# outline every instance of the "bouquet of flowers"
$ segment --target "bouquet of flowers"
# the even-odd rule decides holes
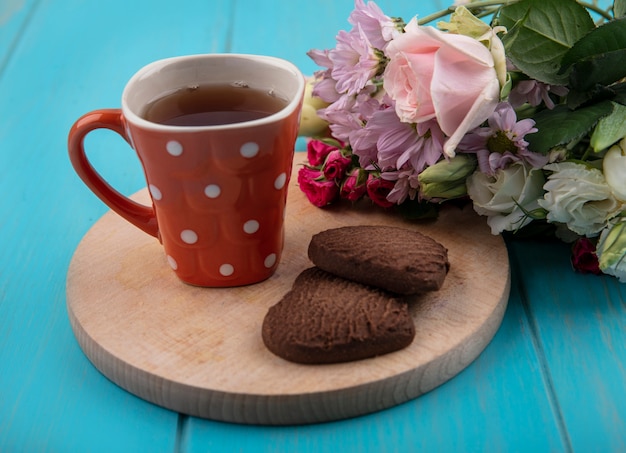
[[[308,54],[320,68],[310,80],[310,94],[305,101],[300,134],[308,137],[308,163],[299,170],[297,183],[313,204],[322,207],[342,198],[355,202],[363,198],[382,208],[397,209],[411,218],[433,217],[444,204],[465,199],[478,214],[485,216],[493,234],[531,232],[553,235],[573,244],[572,262],[576,271],[610,274],[626,282],[626,34],[626,0],[616,0],[606,11],[595,3],[566,0],[457,1],[448,10],[408,22],[387,15],[372,1],[355,0],[355,7],[348,20],[353,29],[337,33],[335,49],[311,50]]]

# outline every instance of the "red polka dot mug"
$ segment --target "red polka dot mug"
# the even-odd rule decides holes
[[[164,247],[166,261],[182,281],[194,285],[210,287],[232,287],[260,282],[271,276],[279,264],[284,240],[284,211],[306,79],[293,64],[274,57],[231,54],[206,54],[171,58],[150,63],[132,77],[123,91],[121,109],[94,110],[77,120],[69,133],[68,148],[73,167],[85,184],[110,208],[132,224],[158,239]],[[228,103],[232,97],[249,97],[254,92],[262,92],[282,100],[279,110],[236,122],[174,125],[146,118],[148,107],[158,99],[181,90],[192,90],[208,84],[240,87],[243,91],[223,96]],[[123,137],[136,152],[143,167],[153,206],[138,204],[112,188],[89,162],[84,149],[84,139],[89,132],[101,128],[113,130]]]

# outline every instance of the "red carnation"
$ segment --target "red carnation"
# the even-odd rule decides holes
[[[346,170],[350,166],[351,162],[351,158],[344,157],[340,150],[336,149],[329,153],[327,157],[324,165],[323,170],[325,177],[329,180],[342,179],[345,175]]]
[[[330,152],[339,149],[336,147],[328,144],[319,140],[310,140],[307,144],[307,159],[311,166],[318,166],[322,165],[325,161]]]
[[[341,197],[354,202],[361,198],[366,193],[365,172],[358,168],[354,168],[345,179],[341,187],[340,194]]]
[[[298,173],[298,183],[300,188],[304,193],[312,204],[318,207],[322,207],[330,203],[338,196],[339,190],[337,184],[333,181],[328,181],[320,170],[318,170],[308,167],[302,167]]]
[[[577,240],[572,247],[572,252],[571,261],[574,269],[579,272],[584,273],[589,273],[597,275],[603,274],[599,267],[598,258],[596,252],[596,248],[593,242],[587,238],[584,237]]]
[[[396,184],[392,181],[383,179],[379,176],[375,176],[370,174],[366,184],[367,193],[370,199],[376,204],[382,207],[387,208],[393,206],[394,203],[387,200],[387,196]]]

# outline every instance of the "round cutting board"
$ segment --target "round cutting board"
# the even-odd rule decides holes
[[[169,267],[159,242],[109,211],[86,234],[74,254],[67,276],[67,307],[72,328],[85,355],[110,380],[139,397],[178,412],[216,420],[252,424],[298,424],[328,421],[361,415],[400,404],[444,383],[469,365],[489,343],[501,323],[509,296],[510,276],[507,252],[501,236],[492,236],[484,218],[479,218],[472,209],[447,206],[436,221],[410,222],[370,206],[335,205],[322,210],[311,205],[296,185],[295,176],[305,155],[296,154],[288,199],[284,254],[276,273],[269,279],[256,285],[225,289],[191,287],[179,281]],[[311,235],[329,228],[358,224],[394,225],[415,229],[433,237],[448,248],[451,268],[441,290],[414,299],[409,306],[416,325],[416,337],[408,348],[379,357],[342,364],[322,365],[300,365],[283,360],[265,349],[261,336],[261,324],[268,309],[288,291],[297,275],[311,264],[306,254]],[[142,190],[134,198],[149,205],[148,190]]]

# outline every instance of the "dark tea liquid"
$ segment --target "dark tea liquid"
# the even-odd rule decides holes
[[[160,124],[176,126],[212,126],[244,122],[262,118],[273,114],[281,110],[287,105],[287,101],[266,90],[228,84],[208,84],[195,87],[184,88],[162,97],[148,104],[143,113],[143,117],[149,121]]]

